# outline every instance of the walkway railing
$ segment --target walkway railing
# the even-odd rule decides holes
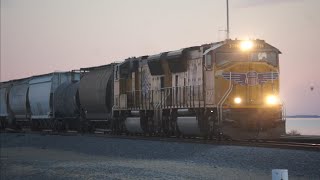
[[[115,109],[150,109],[181,108],[191,108],[200,107],[204,105],[204,100],[203,85],[196,85],[194,86],[186,86],[176,87],[164,88],[153,90],[139,90],[127,92],[126,94],[122,94],[118,97],[115,98],[117,102],[115,102]]]

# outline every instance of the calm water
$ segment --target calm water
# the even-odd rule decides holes
[[[296,130],[302,134],[303,135],[320,135],[320,118],[287,118],[286,125],[286,131],[288,132],[292,130]]]

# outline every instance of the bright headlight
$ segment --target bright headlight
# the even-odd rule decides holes
[[[253,48],[253,42],[251,41],[242,41],[240,44],[240,46],[241,50],[245,51],[249,50]]]
[[[279,104],[279,100],[277,96],[271,95],[269,96],[267,96],[266,101],[267,104],[272,105]]]
[[[242,101],[240,97],[236,97],[235,99],[234,97],[234,103],[236,104],[240,104]]]

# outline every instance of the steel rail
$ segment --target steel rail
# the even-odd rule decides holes
[[[169,137],[154,136],[140,135],[131,135],[133,136],[123,134],[121,135],[116,135],[110,134],[103,132],[97,132],[89,134],[88,133],[84,134],[78,133],[77,131],[61,132],[56,132],[51,130],[33,131],[29,130],[19,131],[14,130],[8,131],[1,131],[1,133],[7,133],[32,134],[49,135],[72,136],[85,136],[92,137],[109,138],[122,139],[133,140],[156,141],[166,142],[183,143],[203,144],[218,145],[239,146],[254,147],[271,148],[284,149],[305,150],[312,151],[316,151],[320,152],[320,142],[314,143],[304,143],[297,141],[293,139],[289,141],[277,140],[252,139],[248,140],[223,140],[219,141],[218,139],[210,139],[210,140],[198,137],[193,137],[185,138],[173,136]]]

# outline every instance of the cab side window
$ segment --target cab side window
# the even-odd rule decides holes
[[[212,58],[211,54],[206,54],[205,57],[205,65],[207,69],[211,69],[212,67]]]

